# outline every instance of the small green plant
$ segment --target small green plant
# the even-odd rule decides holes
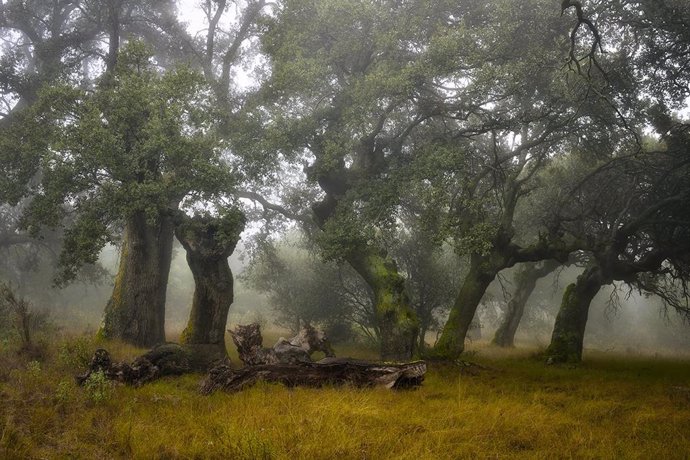
[[[56,402],[61,403],[65,403],[69,401],[73,398],[74,394],[74,385],[71,381],[67,380],[61,380],[55,390],[55,398]]]
[[[58,350],[58,361],[61,365],[73,368],[83,368],[88,366],[92,353],[92,349],[93,347],[89,338],[85,337],[80,337],[75,339],[66,341],[59,345]]]
[[[95,403],[101,403],[109,400],[112,394],[112,382],[108,380],[104,372],[102,371],[98,371],[92,373],[87,379],[84,384],[84,388],[89,399]]]

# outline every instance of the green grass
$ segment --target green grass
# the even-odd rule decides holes
[[[468,359],[485,367],[473,376],[454,365],[431,364],[424,386],[414,391],[345,388],[291,389],[266,383],[236,394],[217,393],[207,397],[196,394],[200,375],[166,379],[138,388],[119,386],[102,388],[105,398],[95,398],[96,392],[75,386],[72,378],[91,343],[82,340],[79,346],[55,346],[43,364],[28,363],[7,350],[0,352],[0,458],[202,458],[351,459],[540,458],[687,458],[690,451],[690,396],[673,388],[690,386],[690,362],[648,358],[629,358],[589,353],[577,368],[547,367],[524,351],[502,351],[487,347]],[[106,345],[117,358],[132,358],[138,350],[111,343]],[[372,351],[349,348],[346,353],[370,357]]]

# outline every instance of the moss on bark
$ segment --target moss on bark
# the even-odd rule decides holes
[[[227,213],[220,217],[200,216],[189,217],[181,216],[181,222],[176,229],[176,236],[186,250],[186,258],[195,282],[195,289],[188,323],[182,334],[181,342],[189,347],[195,355],[195,360],[210,362],[227,356],[224,338],[229,309],[233,301],[233,277],[228,262],[228,258],[234,250],[244,227],[245,217],[238,211]]]
[[[165,341],[165,331],[164,327],[166,292],[172,253],[172,245],[174,228],[170,218],[160,217],[156,223],[148,222],[143,212],[138,212],[127,219],[119,266],[112,295],[106,307],[103,324],[99,336],[119,339],[140,347],[150,347]]]
[[[583,348],[584,337],[589,308],[592,300],[605,283],[598,266],[588,267],[577,279],[576,282],[567,287],[563,296],[561,306],[554,327],[551,342],[546,352],[547,362],[552,363],[575,363],[581,361]]]
[[[430,358],[456,360],[464,350],[465,339],[479,304],[486,290],[498,272],[496,266],[501,264],[495,261],[495,254],[484,256],[473,254],[471,258],[470,268],[460,289],[438,342],[430,354]]]
[[[380,333],[380,351],[382,359],[388,361],[405,361],[411,359],[415,351],[416,340],[419,328],[419,321],[410,304],[403,277],[399,273],[395,264],[391,259],[379,253],[373,248],[368,247],[349,255],[348,260],[353,267],[364,279],[373,290],[377,325]]]

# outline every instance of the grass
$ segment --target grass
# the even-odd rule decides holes
[[[628,358],[589,352],[583,365],[574,368],[545,366],[523,350],[501,351],[486,346],[469,359],[485,367],[472,375],[456,365],[431,365],[423,387],[414,391],[345,388],[291,389],[266,383],[236,394],[217,393],[207,397],[197,395],[198,374],[165,379],[137,389],[121,386],[86,389],[74,386],[72,377],[95,344],[85,339],[70,339],[52,348],[43,363],[27,362],[10,350],[0,351],[0,458],[127,458],[322,459],[581,458],[688,458],[690,447],[690,394],[673,388],[690,386],[690,362],[655,358]],[[132,358],[138,350],[113,343],[105,344],[119,359]],[[345,352],[370,358],[372,351],[350,348]]]

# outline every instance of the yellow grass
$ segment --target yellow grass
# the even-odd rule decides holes
[[[228,458],[324,459],[579,458],[633,458],[646,459],[687,458],[690,447],[690,396],[673,387],[690,387],[690,362],[645,358],[625,358],[591,353],[578,368],[546,367],[523,351],[504,352],[489,348],[481,349],[469,359],[489,368],[470,376],[454,365],[432,365],[422,388],[412,391],[343,388],[293,389],[265,384],[234,394],[197,395],[198,375],[170,378],[139,388],[115,386],[103,401],[94,401],[87,390],[75,386],[71,378],[77,367],[58,347],[40,368],[11,357],[5,350],[5,366],[18,369],[0,374],[0,458]],[[115,344],[106,345],[120,358],[135,356],[136,350]],[[371,355],[371,351],[349,350]]]

